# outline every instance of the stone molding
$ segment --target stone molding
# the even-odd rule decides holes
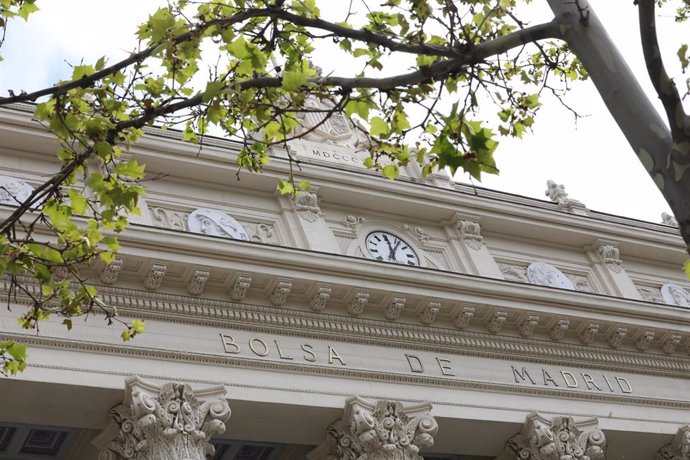
[[[528,415],[521,431],[507,442],[503,455],[498,457],[497,460],[511,460],[515,459],[526,460],[605,460],[606,437],[598,427],[597,418],[588,419],[577,422],[570,416],[558,416],[551,419],[547,419],[536,412]]]
[[[311,311],[289,310],[280,311],[273,307],[216,300],[106,286],[101,286],[98,295],[106,304],[116,307],[121,314],[134,317],[213,327],[230,327],[300,335],[306,332],[315,337],[333,338],[343,334],[344,339],[356,343],[389,345],[391,340],[398,344],[404,341],[410,348],[459,354],[468,353],[503,359],[515,358],[538,362],[560,364],[565,358],[573,365],[651,374],[678,376],[686,379],[690,373],[690,358],[676,355],[661,357],[654,354],[638,352],[634,347],[607,352],[601,348],[588,348],[564,341],[546,343],[528,338],[517,338],[499,334],[507,318],[506,311],[496,310],[484,317],[484,325],[490,334],[469,330],[450,332],[431,326],[407,324],[394,325],[388,321],[357,317],[346,318]],[[605,341],[609,338],[600,322],[584,320],[575,330],[584,345],[590,346],[597,337]],[[361,315],[370,295],[364,291],[356,291],[348,308],[350,315]],[[460,311],[455,325],[460,329],[474,317],[480,319],[473,306]],[[660,335],[665,331],[655,328]],[[6,293],[8,286],[5,280],[4,287]],[[18,296],[17,300],[29,300]],[[4,285],[0,282],[0,292]]]
[[[659,450],[656,456],[656,460],[690,460],[690,425],[686,425],[679,428],[673,440],[668,444]]]
[[[225,387],[219,386],[193,391],[188,384],[176,383],[166,383],[159,386],[136,377],[131,377],[126,380],[125,396],[122,404],[115,406],[111,411],[111,418],[115,426],[115,438],[102,447],[98,457],[99,460],[203,460],[214,453],[214,447],[209,441],[212,435],[223,433],[231,412],[225,397]],[[102,438],[112,436],[112,428],[98,436]]]
[[[438,425],[431,413],[431,403],[421,403],[404,406],[400,401],[372,401],[356,396],[348,398],[342,417],[327,427],[325,441],[307,454],[307,460],[349,460],[360,459],[393,460],[424,460],[419,454],[420,449],[431,447],[434,441],[433,436],[438,432]]]

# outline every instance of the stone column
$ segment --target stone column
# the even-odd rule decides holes
[[[430,403],[424,403],[405,406],[396,401],[370,401],[355,396],[348,399],[342,417],[331,424],[326,431],[326,440],[307,455],[307,460],[347,460],[363,458],[382,460],[424,460],[419,454],[420,449],[433,446],[433,437],[439,429],[434,417],[430,415],[431,407]]]
[[[659,450],[656,456],[656,460],[690,460],[690,425],[686,425],[680,428],[679,428],[673,440],[668,444]]]
[[[535,412],[528,415],[520,433],[514,436],[506,443],[505,452],[495,460],[560,460],[564,459],[597,460],[604,460],[606,456],[605,451],[606,438],[598,426],[597,418],[591,418],[576,422],[570,417],[556,417],[552,419],[548,419]]]
[[[209,441],[211,436],[225,432],[225,423],[230,419],[230,409],[225,398],[225,388],[220,386],[194,391],[187,384],[167,383],[159,386],[132,376],[127,380],[124,401],[110,411],[114,425],[99,435],[94,442],[103,446],[99,454],[98,460],[204,460],[215,452]]]

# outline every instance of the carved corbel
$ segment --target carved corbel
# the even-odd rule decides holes
[[[359,291],[353,295],[352,299],[347,308],[348,313],[354,316],[358,316],[362,314],[366,305],[367,305],[369,298],[369,292]]]
[[[229,293],[231,298],[236,301],[242,301],[246,296],[251,285],[252,279],[250,274],[243,273],[236,274],[231,288]]]
[[[144,285],[147,289],[152,290],[156,290],[160,287],[165,276],[167,271],[166,265],[161,263],[154,263],[150,268],[144,280]]]
[[[455,322],[455,327],[459,329],[464,329],[468,327],[475,312],[475,308],[472,306],[464,306],[461,310],[456,317]]]
[[[600,327],[598,323],[585,323],[580,329],[579,333],[580,341],[585,345],[590,345],[595,339],[599,331]]]
[[[556,319],[551,325],[549,329],[549,335],[553,341],[561,341],[564,337],[569,327],[570,323],[569,319]]]
[[[432,406],[428,403],[415,404],[406,406],[396,401],[380,401],[376,402],[353,396],[347,402],[343,415],[326,429],[326,439],[306,456],[308,460],[337,459],[408,460],[420,459],[419,450],[433,446],[434,437],[438,430],[438,424],[430,414]]]
[[[231,413],[225,397],[225,388],[220,386],[194,391],[188,384],[169,383],[159,386],[134,377],[127,379],[124,402],[110,410],[114,426],[100,434],[94,442],[103,446],[98,456],[98,460],[203,460],[214,454],[214,447],[209,441],[211,437],[224,432]]]
[[[607,336],[607,341],[608,345],[612,348],[619,348],[627,334],[627,328],[614,326],[615,327],[611,327]]]
[[[397,296],[399,297],[394,297],[384,310],[384,317],[389,320],[394,320],[398,319],[401,313],[404,308],[406,302],[406,298],[401,296]]]
[[[507,318],[507,312],[503,311],[494,311],[486,325],[488,331],[495,334],[501,331],[503,325]]]
[[[281,306],[285,304],[287,300],[288,296],[292,289],[293,285],[292,280],[286,279],[277,279],[271,292],[270,299],[271,303],[276,306]]]
[[[680,334],[668,333],[662,339],[660,344],[663,352],[669,355],[673,354],[676,350],[677,347],[680,343],[682,338]]]
[[[332,290],[330,286],[326,285],[317,285],[310,302],[312,310],[317,311],[321,311],[325,309],[328,301],[330,297]]]
[[[119,258],[115,258],[112,263],[106,265],[100,275],[101,282],[107,285],[112,285],[116,283],[120,273],[123,263],[123,259]]]
[[[690,425],[685,425],[678,429],[674,438],[670,443],[660,449],[657,453],[656,460],[690,460]]]
[[[439,312],[441,307],[441,303],[437,301],[428,301],[427,305],[424,307],[420,313],[419,319],[423,324],[428,325],[432,324],[435,320]]]
[[[210,274],[208,270],[199,269],[195,269],[193,274],[188,282],[187,287],[188,292],[193,295],[200,295],[204,292],[208,278],[209,278]]]
[[[654,340],[655,336],[655,331],[651,330],[643,330],[635,342],[635,346],[638,350],[643,352],[649,349]]]
[[[524,337],[528,337],[533,335],[535,329],[539,321],[539,316],[535,314],[531,313],[526,313],[523,317],[518,324],[518,332]]]
[[[504,453],[496,459],[503,460],[525,459],[534,460],[577,459],[604,460],[606,440],[603,432],[599,429],[597,420],[593,418],[576,422],[573,418],[565,416],[548,419],[536,413],[528,415],[521,431],[507,442]]]

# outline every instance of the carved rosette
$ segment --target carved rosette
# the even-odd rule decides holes
[[[536,413],[529,414],[521,432],[516,435],[507,442],[505,451],[500,460],[514,459],[519,460],[603,460],[605,456],[605,448],[606,440],[604,434],[598,427],[597,419],[590,419],[580,422],[576,422],[570,417],[556,417],[551,420],[547,419]]]
[[[424,460],[419,454],[420,449],[431,447],[433,443],[433,437],[438,430],[438,424],[430,414],[431,405],[427,403],[405,406],[396,401],[370,401],[357,397],[348,399],[343,416],[328,427],[325,441],[306,456],[308,460]]]
[[[686,460],[690,459],[690,425],[686,425],[680,428],[679,428],[672,442],[671,442],[659,450],[656,456],[656,460]]]
[[[99,454],[99,460],[203,460],[214,453],[214,448],[209,441],[212,435],[223,433],[231,412],[225,398],[225,389],[221,386],[194,392],[188,384],[167,383],[159,387],[134,377],[128,380],[124,403],[112,409],[111,417],[117,428],[117,436],[103,448]]]

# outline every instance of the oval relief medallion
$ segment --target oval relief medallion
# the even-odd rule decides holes
[[[549,264],[542,262],[534,262],[527,267],[527,276],[531,284],[574,290],[575,288],[570,279],[563,273],[555,267]]]
[[[230,215],[218,210],[206,208],[199,208],[189,215],[187,224],[190,232],[214,236],[218,236],[232,239],[249,240],[249,237],[244,227]]]
[[[674,284],[668,283],[663,285],[660,290],[662,297],[665,302],[670,305],[674,305],[684,307],[690,307],[690,293],[683,288]]]

